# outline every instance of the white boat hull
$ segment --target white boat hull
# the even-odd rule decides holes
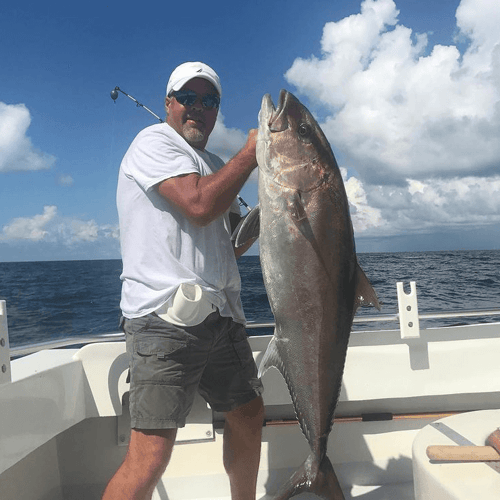
[[[328,453],[348,499],[381,500],[414,500],[412,445],[420,430],[437,419],[453,413],[500,408],[500,323],[421,330],[419,338],[402,339],[398,330],[352,333],[336,420],[329,442]],[[128,438],[127,386],[126,381],[127,360],[124,342],[89,344],[81,349],[47,350],[12,361],[8,378],[0,386],[0,499],[5,500],[99,499],[104,487],[123,459]],[[222,464],[222,415],[214,414],[199,398],[187,426],[179,434],[169,468],[158,485],[153,498],[162,500],[229,499],[229,488]],[[276,370],[269,370],[264,377],[267,425],[264,429],[257,499],[268,499],[281,483],[301,464],[308,454],[308,446],[293,418],[293,408],[284,382]],[[257,361],[262,357],[270,337],[252,337],[250,341]],[[303,494],[294,498],[314,498]]]

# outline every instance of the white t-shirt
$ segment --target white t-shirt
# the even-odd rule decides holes
[[[123,264],[121,306],[123,315],[130,319],[146,315],[154,311],[164,304],[171,305],[174,293],[182,283],[199,284],[213,304],[218,307],[222,316],[232,317],[237,322],[246,323],[240,297],[241,282],[230,237],[229,217],[227,213],[205,227],[196,227],[182,213],[159,194],[156,186],[166,179],[189,173],[197,173],[203,176],[212,174],[224,165],[224,161],[212,153],[195,150],[172,128],[166,123],[160,123],[146,128],[139,133],[130,146],[122,161],[119,174],[117,194],[117,206],[119,215],[121,248]],[[230,210],[240,212],[236,200]]]

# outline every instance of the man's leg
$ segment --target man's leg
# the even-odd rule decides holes
[[[175,440],[177,429],[147,430],[132,429],[128,450],[124,461],[109,483],[103,495],[103,500],[150,500],[157,483],[168,465]]]
[[[232,500],[256,500],[256,485],[260,459],[262,429],[264,416],[264,408],[262,398],[259,396],[250,402],[231,411],[226,413],[224,433],[224,465],[230,480]]]

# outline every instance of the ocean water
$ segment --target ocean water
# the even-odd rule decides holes
[[[41,342],[53,339],[114,332],[118,332],[121,264],[121,260],[99,260],[95,261],[76,261],[0,263],[0,300],[6,299],[10,342],[11,346]],[[356,316],[397,314],[396,282],[416,281],[419,311],[423,313],[484,309],[500,309],[500,250],[486,251],[420,252],[416,253],[367,253],[358,255],[359,262],[375,289],[383,305],[380,314],[374,308],[361,308]],[[265,322],[273,320],[262,278],[259,257],[245,256],[238,260],[242,282],[242,299],[248,322]],[[421,321],[421,328],[438,324],[461,324],[493,320],[500,321],[500,316],[487,318],[470,318]],[[374,323],[355,323],[353,330],[367,329],[398,328],[398,322]],[[249,330],[251,334],[271,334],[272,329],[262,330]]]

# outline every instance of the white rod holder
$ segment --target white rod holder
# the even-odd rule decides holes
[[[399,313],[401,337],[403,339],[411,339],[420,338],[419,319],[416,286],[416,284],[413,280],[410,284],[410,292],[408,295],[404,290],[404,286],[403,282],[397,282],[397,290]]]
[[[7,315],[6,300],[0,300],[0,385],[11,381],[10,353],[9,344]]]

